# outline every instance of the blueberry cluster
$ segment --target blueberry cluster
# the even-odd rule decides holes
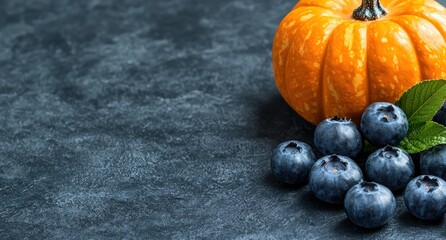
[[[404,112],[394,104],[383,102],[377,102],[370,105],[364,112],[361,118],[359,129],[352,121],[345,118],[333,117],[322,121],[316,128],[314,134],[314,145],[322,157],[318,159],[316,154],[308,144],[296,140],[284,142],[277,147],[273,154],[271,161],[272,172],[280,180],[289,184],[304,184],[308,182],[309,188],[318,199],[331,204],[344,204],[346,214],[351,221],[360,227],[373,228],[386,224],[394,215],[396,208],[396,202],[392,191],[404,190],[404,202],[409,212],[416,217],[425,220],[431,220],[441,218],[446,212],[446,182],[442,179],[446,179],[446,145],[440,145],[422,153],[420,157],[420,170],[423,175],[415,177],[415,166],[410,155],[402,149],[396,147],[408,133],[408,121]],[[379,148],[368,156],[366,163],[362,170],[354,159],[358,157],[363,151],[365,140]]]

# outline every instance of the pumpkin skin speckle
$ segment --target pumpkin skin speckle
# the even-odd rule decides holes
[[[365,21],[353,19],[352,13],[361,5],[361,0],[301,0],[281,22],[276,33],[273,46],[272,58],[276,86],[287,103],[306,120],[316,125],[322,120],[336,115],[350,118],[357,124],[364,109],[373,102],[395,102],[403,92],[420,81],[430,79],[446,78],[446,9],[438,3],[432,0],[364,0],[364,2],[379,2],[388,12],[377,19]]]

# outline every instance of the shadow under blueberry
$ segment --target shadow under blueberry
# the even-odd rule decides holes
[[[292,191],[296,191],[302,189],[304,186],[305,188],[306,183],[302,184],[288,184],[283,182],[276,178],[272,172],[270,171],[269,171],[265,174],[264,178],[264,182],[265,184],[281,191],[289,192]]]
[[[345,216],[344,220],[339,221],[334,225],[333,230],[336,233],[342,235],[347,235],[356,234],[360,235],[371,234],[382,231],[384,229],[389,225],[387,224],[377,228],[369,228],[371,229],[361,227],[356,225],[352,222],[349,220],[347,216]]]
[[[410,154],[411,157],[413,161],[415,168],[415,173],[414,177],[415,176],[421,175],[420,164],[420,153],[415,153],[417,154]]]
[[[272,139],[278,144],[287,140],[296,140],[304,142],[313,147],[313,134],[315,127],[297,114],[283,99],[278,93],[268,96],[270,97],[264,102],[260,103],[256,113],[257,117],[256,127],[257,125],[257,135],[260,137],[264,137]]]
[[[364,178],[364,180],[369,181],[368,177],[365,170],[365,166],[368,156],[372,153],[366,152],[361,152],[359,155],[359,156],[352,158],[357,164],[360,168],[363,174]]]
[[[321,213],[334,212],[340,212],[344,211],[343,208],[343,204],[332,204],[324,202],[320,200],[316,197],[314,195],[308,188],[307,190],[302,192],[300,200],[301,202],[300,206],[304,206],[306,211],[307,210],[312,213],[316,213],[317,212]]]
[[[424,227],[422,228],[431,227],[437,227],[443,224],[444,220],[444,218],[439,219],[430,221],[422,220],[415,217],[406,210],[397,217],[398,221],[402,223],[402,224],[406,226],[417,227]]]

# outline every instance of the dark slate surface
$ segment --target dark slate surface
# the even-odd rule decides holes
[[[404,208],[400,193],[397,214],[389,225],[377,230],[364,230],[356,228],[347,220],[342,208],[329,206],[316,200],[306,187],[297,188],[282,185],[271,176],[269,166],[271,151],[280,142],[292,138],[310,142],[313,128],[297,116],[283,101],[275,88],[271,71],[271,48],[274,32],[281,19],[294,5],[295,1],[245,0],[168,0],[164,1],[146,0],[75,1],[65,0],[0,0],[0,239],[87,238],[165,239],[206,238],[272,239],[301,238],[315,239],[342,238],[384,239],[446,238],[445,221],[425,223],[412,218]]]

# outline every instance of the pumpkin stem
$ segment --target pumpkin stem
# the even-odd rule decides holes
[[[357,20],[366,21],[374,20],[378,19],[387,14],[387,10],[381,6],[381,4],[379,0],[362,0],[362,3],[360,7],[354,10],[352,17]]]

